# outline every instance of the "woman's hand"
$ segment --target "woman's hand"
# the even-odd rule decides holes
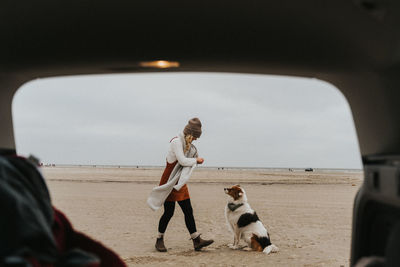
[[[198,164],[202,164],[204,161],[204,159],[200,157],[197,157],[196,159]]]

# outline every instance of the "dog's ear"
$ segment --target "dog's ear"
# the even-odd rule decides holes
[[[235,200],[236,200],[240,198],[243,194],[243,192],[240,187],[238,187],[236,186],[234,191],[235,193],[234,201]]]
[[[234,186],[241,187],[240,184],[237,184]]]

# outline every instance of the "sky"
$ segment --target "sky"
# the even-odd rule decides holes
[[[197,117],[202,121],[202,137],[194,142],[200,154],[205,160],[205,167],[326,168],[361,169],[360,152],[350,108],[342,93],[329,83],[315,79],[265,75],[217,73],[148,73],[143,74],[93,75],[38,79],[25,84],[18,90],[13,102],[13,117],[17,151],[21,155],[33,154],[45,163],[65,164],[128,165],[164,165],[170,139],[180,133],[190,118]]]

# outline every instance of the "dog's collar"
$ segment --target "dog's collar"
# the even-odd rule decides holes
[[[243,203],[236,204],[232,203],[228,203],[227,205],[229,209],[229,210],[233,212],[234,211],[243,205],[245,204]]]

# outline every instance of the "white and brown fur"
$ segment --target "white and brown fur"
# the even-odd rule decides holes
[[[248,245],[249,249],[265,253],[267,254],[279,251],[278,247],[277,247],[271,243],[270,236],[265,227],[259,219],[255,211],[250,206],[247,201],[247,197],[244,189],[239,186],[241,185],[235,185],[230,188],[224,188],[225,193],[230,196],[227,204],[225,207],[225,216],[229,229],[234,235],[234,239],[233,244],[229,246],[233,249],[238,249],[240,239],[243,239]],[[235,209],[232,212],[231,208]]]

